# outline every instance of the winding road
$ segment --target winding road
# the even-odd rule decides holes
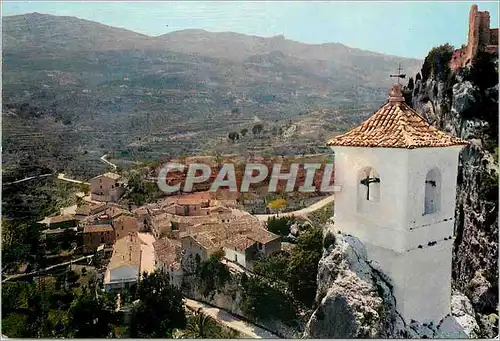
[[[262,221],[266,221],[272,217],[285,217],[289,216],[306,217],[308,213],[310,213],[320,209],[334,201],[334,194],[333,194],[309,206],[296,211],[282,213],[276,214],[267,214],[253,215]],[[336,191],[340,191],[340,186],[337,186]]]
[[[106,159],[107,155],[106,153],[105,155],[101,156],[100,160],[109,165],[113,167],[114,170],[118,169],[117,168],[116,164],[115,164],[111,162]]]
[[[57,178],[64,181],[80,184],[85,184],[90,185],[90,183],[78,180],[67,178],[66,178],[64,173],[59,173]]]
[[[47,173],[49,174],[44,174],[35,176],[27,177],[23,179],[11,182],[5,183],[2,184],[4,185],[10,185],[20,183],[34,179],[38,178],[47,177],[55,174],[51,173]]]

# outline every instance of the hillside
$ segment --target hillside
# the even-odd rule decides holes
[[[289,40],[282,36],[264,38],[233,33],[214,33],[201,30],[183,30],[156,37],[152,37],[78,18],[32,13],[3,17],[3,77],[4,163],[10,165],[25,154],[37,159],[30,136],[19,139],[20,131],[36,126],[49,145],[61,140],[65,143],[44,159],[45,167],[89,175],[98,171],[91,166],[94,155],[106,152],[127,158],[157,159],[162,156],[196,153],[213,153],[215,145],[223,152],[232,152],[234,148],[226,143],[221,147],[229,132],[246,128],[250,130],[256,117],[263,122],[265,130],[270,130],[272,124],[281,127],[297,120],[303,121],[308,114],[327,109],[349,120],[333,119],[342,129],[364,118],[383,103],[392,80],[388,77],[400,63],[409,75],[420,67],[421,61],[369,52],[334,43],[315,45]],[[303,144],[321,143],[319,136],[340,130],[328,123],[328,128]],[[245,146],[262,145],[262,141],[249,140]],[[7,176],[18,177],[14,166]],[[346,115],[340,112],[345,109],[357,109]],[[54,130],[47,120],[59,125]],[[303,141],[299,139],[293,143],[300,146]]]

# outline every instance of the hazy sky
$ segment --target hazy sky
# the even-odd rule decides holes
[[[425,2],[421,1],[403,2],[339,2],[335,1],[325,2],[258,1],[252,2],[227,1],[223,2],[208,1],[146,2],[43,2],[39,1],[23,2],[3,1],[2,16],[34,12],[73,16],[131,30],[148,35],[159,35],[173,31],[191,28],[204,29],[210,31],[228,31],[261,36],[270,36],[282,34],[289,39],[310,43],[339,42],[352,47],[401,56],[423,58],[432,47],[448,42],[456,46],[466,43],[468,24],[468,13],[472,4],[477,3],[480,10],[490,11],[491,27],[498,27],[499,6],[497,1],[485,2],[451,2],[445,1]]]

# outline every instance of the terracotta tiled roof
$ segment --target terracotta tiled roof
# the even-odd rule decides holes
[[[397,83],[393,88],[389,97],[389,101],[367,120],[359,126],[344,134],[335,137],[328,141],[327,146],[373,147],[394,148],[405,148],[410,149],[428,147],[444,147],[458,145],[466,145],[468,142],[459,138],[448,135],[432,126],[421,116],[414,110],[405,103],[401,91],[401,86]]]
[[[84,233],[96,233],[103,232],[114,231],[112,226],[110,225],[104,224],[106,225],[89,225],[84,227]]]
[[[108,265],[108,269],[113,269],[119,267],[123,265],[127,265],[140,267],[141,261],[141,243],[138,237],[136,232],[134,233],[130,233],[127,237],[119,239],[113,246],[113,252],[112,256]]]
[[[154,250],[159,261],[167,265],[171,265],[180,260],[180,256],[181,250],[180,242],[176,240],[171,240],[167,238],[163,238],[158,240],[153,243]]]
[[[187,229],[186,233],[182,234],[181,238],[189,236],[196,240],[201,245],[207,249],[213,249],[218,247],[225,246],[241,251],[245,250],[257,242],[266,244],[280,237],[268,231],[261,226],[261,222],[256,219],[250,219],[245,216],[230,223],[202,224],[193,226]]]
[[[50,224],[54,224],[57,223],[74,221],[76,219],[74,215],[58,215],[60,216],[55,216],[50,218]]]
[[[102,174],[95,177],[90,180],[97,179],[101,177],[106,177],[115,180],[117,180],[121,178],[121,175],[115,173],[109,172]]]

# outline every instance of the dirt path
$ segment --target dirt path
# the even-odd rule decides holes
[[[114,170],[118,169],[117,168],[117,166],[106,159],[107,155],[106,153],[105,155],[101,156],[100,160],[105,163],[113,167]]]
[[[205,314],[210,316],[219,322],[222,323],[228,327],[241,333],[248,337],[252,338],[256,338],[275,339],[279,338],[279,337],[264,329],[242,320],[225,311],[215,307],[210,306],[206,304],[196,301],[190,299],[184,298],[184,302],[187,307],[192,310],[197,311],[199,308]]]
[[[67,178],[64,173],[59,173],[57,178],[64,181],[80,184],[85,184],[90,185],[90,183],[78,180]]]
[[[47,177],[53,175],[53,173],[48,173],[50,174],[46,174],[35,176],[27,177],[23,179],[19,180],[13,182],[3,183],[3,185],[8,185],[20,183],[34,179],[38,178]]]
[[[284,217],[289,216],[306,217],[308,213],[310,213],[320,209],[334,201],[334,196],[333,194],[309,206],[302,209],[296,211],[288,212],[277,214],[267,214],[253,215],[260,220],[265,221],[272,217]],[[337,188],[337,192],[338,190],[341,188]]]

